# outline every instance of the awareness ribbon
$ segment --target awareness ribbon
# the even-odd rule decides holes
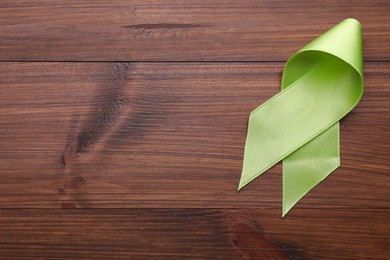
[[[241,179],[239,185],[239,190],[283,159],[283,201],[282,218],[306,194],[340,165],[339,138],[339,120],[352,110],[359,101],[363,93],[363,70],[361,25],[357,20],[349,18],[336,25],[290,57],[285,66],[283,73],[280,92],[250,113]]]

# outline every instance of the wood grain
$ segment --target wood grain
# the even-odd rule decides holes
[[[236,191],[241,172],[242,158],[249,112],[278,92],[283,63],[45,63],[0,63],[1,82],[0,129],[0,170],[2,178],[0,185],[0,208],[185,208],[190,207],[213,208],[272,208],[279,212],[281,204],[281,166],[276,166],[240,192]],[[341,121],[341,167],[303,199],[296,208],[321,208],[323,213],[327,208],[381,208],[389,206],[390,132],[389,117],[390,105],[390,65],[386,63],[367,63],[365,70],[365,95],[357,108]]]
[[[387,259],[390,252],[388,245],[390,231],[388,221],[389,209],[360,209],[352,211],[341,209],[324,212],[313,209],[299,209],[282,220],[274,210],[266,209],[251,210],[213,209],[197,209],[113,210],[92,209],[86,210],[37,210],[0,210],[0,259],[53,259],[53,255],[58,259],[271,259],[275,260],[290,259]]]
[[[368,61],[390,61],[390,2],[383,0],[359,1],[303,1],[286,1],[224,0],[210,1],[196,0],[192,1],[154,0],[108,1],[99,0],[87,1],[65,0],[60,1],[42,0],[38,1],[28,0],[6,0],[0,2],[0,60],[5,61],[138,61],[284,61],[299,49],[333,25],[348,17],[357,18],[363,24],[364,36],[364,58]]]
[[[0,259],[328,259],[388,259],[390,234],[390,44],[390,2],[382,0],[365,1],[349,0],[345,1],[197,0],[87,0],[83,1],[69,0],[5,0],[0,3]],[[365,94],[357,107],[341,121],[341,167],[307,195],[285,218],[281,220],[281,165],[277,165],[238,193],[236,189],[239,181],[249,112],[279,91],[280,78],[284,63],[292,54],[333,25],[348,17],[355,17],[362,22],[365,68]]]

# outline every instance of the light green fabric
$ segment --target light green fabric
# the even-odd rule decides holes
[[[361,25],[358,21],[350,18],[343,21],[310,43],[291,57],[287,62],[284,69],[281,86],[282,91],[251,112],[248,125],[248,130],[245,148],[242,173],[239,185],[239,190],[278,162],[283,160],[283,217],[302,197],[340,165],[339,152],[339,120],[354,108],[359,101],[363,93],[363,71]]]

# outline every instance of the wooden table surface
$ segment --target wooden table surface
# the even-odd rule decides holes
[[[390,1],[300,1],[167,0],[87,1],[65,0],[57,1],[5,0],[0,2],[0,259],[372,259],[390,259]],[[347,17],[357,18],[363,26],[365,94],[358,106],[341,121],[341,167],[307,195],[285,218],[281,219],[282,164],[277,165],[238,193],[236,189],[240,178],[248,116],[251,111],[279,91],[281,72],[288,57],[329,28]]]

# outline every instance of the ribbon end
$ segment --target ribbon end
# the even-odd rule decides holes
[[[248,183],[241,178],[239,183],[237,191],[239,191],[247,185]]]
[[[282,218],[284,218],[287,214],[295,205],[298,201],[294,202],[296,203],[290,204],[285,203],[285,199],[283,197],[282,213]]]
[[[282,218],[284,218],[290,210],[292,208],[285,210],[287,209],[283,208],[282,213]]]
[[[256,130],[253,129],[256,127],[262,119],[262,117],[256,114],[254,109],[249,117],[247,138],[245,145],[243,162],[242,171],[238,187],[238,191],[245,187],[248,184],[272,166],[266,160],[267,156],[266,151],[271,149],[268,147],[264,147],[264,141],[262,141],[267,139]]]

